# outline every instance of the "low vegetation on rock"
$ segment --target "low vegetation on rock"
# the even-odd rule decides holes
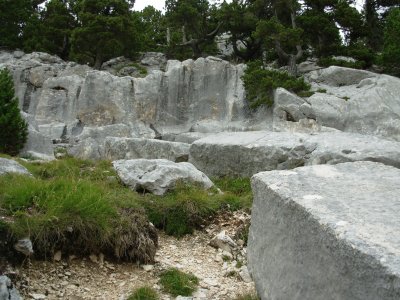
[[[159,298],[158,294],[157,293],[153,288],[149,287],[142,287],[137,289],[126,299],[129,300],[158,300]]]
[[[282,87],[295,93],[310,91],[311,86],[305,82],[303,78],[297,78],[288,74],[287,72],[264,68],[260,61],[249,63],[244,75],[242,78],[244,83],[247,95],[247,99],[251,108],[254,109],[262,105],[273,106],[273,93],[276,88]]]
[[[197,288],[199,281],[197,277],[192,274],[188,274],[174,268],[172,268],[163,272],[160,276],[160,282],[164,290],[174,296],[191,296],[192,294]]]
[[[102,161],[96,162],[80,160],[69,157],[47,163],[20,161],[34,176],[32,177],[10,174],[0,177],[0,214],[4,217],[0,224],[2,238],[14,243],[17,239],[28,237],[33,241],[36,257],[51,257],[59,249],[65,254],[81,254],[102,253],[119,259],[146,262],[153,262],[157,244],[157,233],[150,221],[157,227],[165,230],[169,235],[180,236],[190,233],[210,221],[213,216],[223,209],[235,210],[250,207],[252,198],[248,179],[221,179],[216,183],[226,192],[222,193],[216,189],[208,191],[192,186],[181,185],[177,189],[162,196],[147,194],[139,194],[124,186],[118,181],[110,162]]]

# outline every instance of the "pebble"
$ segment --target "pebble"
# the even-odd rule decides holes
[[[57,262],[61,261],[62,256],[62,252],[60,251],[58,251],[54,254],[53,259],[53,260]]]
[[[46,296],[43,294],[38,294],[34,293],[36,294],[30,294],[30,295],[32,298],[33,299],[37,300],[46,299]]]

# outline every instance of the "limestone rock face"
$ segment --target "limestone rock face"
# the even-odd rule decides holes
[[[2,158],[0,158],[0,175],[2,175],[10,173],[15,173],[19,174],[32,176],[32,174],[24,167],[15,161],[10,159]]]
[[[198,170],[191,164],[186,162],[176,163],[168,160],[162,159],[146,160],[148,159],[134,159],[132,160],[118,160],[113,162],[113,165],[123,183],[130,187],[132,190],[141,191],[148,191],[158,195],[162,195],[167,191],[174,188],[178,182],[195,183],[206,189],[212,188],[213,184],[209,178],[203,173]]]
[[[288,120],[296,122],[303,118],[314,119],[321,125],[334,128],[348,132],[379,136],[400,141],[400,78],[385,75],[381,75],[366,71],[333,66],[328,68],[313,71],[305,75],[312,87],[317,92],[309,98],[302,99],[294,95],[290,96],[279,88],[275,94],[274,121]]]
[[[190,148],[189,162],[209,176],[237,176],[248,177],[262,171],[291,169],[301,166],[319,164],[334,164],[353,161],[375,161],[400,168],[400,143],[380,139],[376,137],[342,132],[322,132],[318,134],[308,134],[300,133],[259,131],[253,132],[220,133],[195,141]]]
[[[248,266],[261,299],[353,299],[357,300],[390,299],[400,299],[400,224],[399,188],[400,169],[373,162],[354,162],[335,165],[319,165],[303,167],[288,171],[274,171],[259,173],[252,178],[252,186],[254,197],[248,247]]]
[[[189,151],[190,144],[164,141],[154,139],[132,138],[107,138],[105,141],[105,158],[110,160],[127,159],[136,159],[140,158],[151,159],[167,159],[176,162],[181,162],[188,161]]]

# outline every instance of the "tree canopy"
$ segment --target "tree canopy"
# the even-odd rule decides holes
[[[259,59],[266,61],[278,60],[281,65],[292,65],[309,56],[326,59],[332,56],[345,55],[358,59],[364,67],[385,62],[385,71],[391,62],[399,59],[393,51],[396,38],[390,33],[395,26],[398,15],[394,12],[400,5],[400,0],[364,0],[361,12],[356,9],[354,0],[244,0],[220,1],[216,4],[207,0],[166,0],[164,13],[150,6],[140,11],[134,11],[135,0],[0,0],[0,47],[11,49],[22,49],[26,51],[43,51],[58,55],[62,58],[90,64],[96,68],[101,68],[102,63],[109,58],[123,55],[132,58],[141,51],[161,51],[171,58],[183,59],[218,54],[215,39],[217,35],[223,34],[229,38],[225,41],[233,50],[231,59],[246,62]]]

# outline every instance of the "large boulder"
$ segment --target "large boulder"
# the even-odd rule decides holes
[[[189,162],[209,176],[241,176],[248,177],[262,171],[290,169],[305,165],[322,164],[334,164],[353,161],[375,161],[394,166],[400,167],[400,143],[381,139],[371,136],[366,136],[352,133],[334,132],[323,132],[316,134],[260,131],[256,132],[242,132],[220,133],[195,141],[190,148]]]
[[[0,300],[22,300],[22,298],[18,292],[13,285],[11,281],[11,279],[6,276],[0,276]]]
[[[113,162],[114,169],[117,171],[119,177],[125,185],[129,186],[132,190],[139,191],[147,191],[158,195],[162,195],[167,191],[174,188],[178,182],[193,183],[199,185],[205,189],[212,188],[213,184],[209,178],[203,173],[198,170],[191,164],[186,162],[176,163],[168,160],[162,159],[146,160],[148,159],[134,159],[132,160],[118,160]]]
[[[400,207],[398,197],[400,190],[399,184],[400,170],[383,164],[371,162],[356,162],[333,165],[322,165],[303,167],[288,171],[274,171],[259,173],[252,178],[252,186],[254,197],[248,247],[248,266],[261,299],[320,299],[389,300],[400,299]]]
[[[10,159],[2,158],[0,156],[0,175],[8,174],[11,173],[15,173],[19,174],[32,176],[32,174],[24,167],[15,161]]]
[[[303,99],[279,90],[275,93],[274,121],[288,120],[297,122],[302,118],[314,119],[321,125],[335,128],[342,131],[381,136],[400,141],[400,79],[392,76],[376,74],[367,71],[333,66],[329,68],[313,71],[305,75],[316,93],[310,97]]]
[[[154,139],[134,138],[110,138],[105,139],[105,158],[110,160],[127,159],[137,159],[141,158],[148,159],[167,159],[176,162],[181,162],[188,161],[189,151],[190,145],[186,143],[172,142]]]

